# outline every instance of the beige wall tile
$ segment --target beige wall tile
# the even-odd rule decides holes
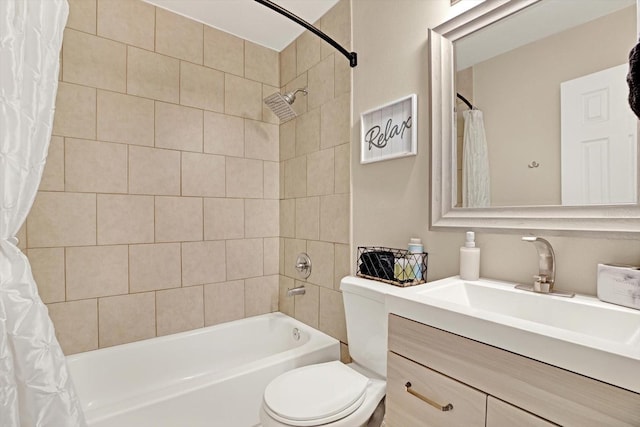
[[[96,34],[96,0],[69,0],[69,14],[66,26],[78,30],[93,34]]]
[[[157,7],[156,12],[156,51],[173,57],[199,64],[203,64],[203,36],[204,26],[200,23],[163,9]]]
[[[225,197],[225,157],[216,155],[183,152],[182,155],[182,196]]]
[[[345,59],[338,58],[335,60],[334,79],[334,93],[336,97],[346,93],[351,93],[351,73],[352,69],[350,66],[349,61]]]
[[[245,120],[245,157],[249,158],[274,161],[279,161],[279,129],[278,125],[270,124],[252,120]]]
[[[314,65],[321,61],[321,44],[322,40],[309,31],[304,31],[296,40],[296,66],[298,75],[310,69]]]
[[[284,86],[292,80],[297,76],[296,63],[296,45],[295,41],[294,41],[281,51],[279,56],[280,74],[280,86]]]
[[[341,292],[325,288],[320,288],[319,319],[319,329],[331,336],[343,342],[347,342],[347,333],[343,300]]]
[[[154,290],[173,288],[181,286],[181,247],[179,243],[169,243],[165,244],[155,244],[133,245],[129,246],[129,260],[130,292],[144,292]]]
[[[64,138],[56,136],[53,136],[51,139],[44,169],[39,188],[40,191],[64,191]]]
[[[65,190],[74,192],[123,193],[127,193],[127,146],[122,144],[66,138],[65,143]]]
[[[80,301],[64,302],[48,305],[49,315],[54,324],[56,336],[60,344],[65,355],[69,355],[86,351],[94,350],[98,348],[98,305],[96,299],[90,299]]]
[[[39,192],[27,220],[27,235],[30,248],[90,245],[96,245],[96,194],[90,194],[51,192]]]
[[[244,157],[244,121],[242,118],[204,111],[204,152],[209,153],[237,157]]]
[[[313,268],[311,274],[307,280],[308,281],[317,285],[331,289],[333,289],[334,279],[334,244],[325,242],[315,241],[309,241],[307,244],[307,252],[312,261]]]
[[[263,197],[266,199],[280,199],[280,166],[278,162],[271,162],[265,161],[263,165],[264,169],[264,192]]]
[[[279,72],[279,53],[276,51],[245,40],[245,47],[244,51],[245,57],[245,71],[244,75],[246,78],[258,81],[274,86],[280,86]]]
[[[222,71],[234,74],[240,76],[244,76],[244,40],[233,35],[211,27],[204,26],[204,65]]]
[[[156,102],[155,115],[156,113],[155,126],[155,147],[170,148],[178,150],[203,152],[203,111],[198,109],[159,102]]]
[[[297,258],[299,254],[307,251],[307,243],[305,240],[293,239],[284,239],[284,274],[289,277],[294,278],[298,278],[299,274],[295,268]]]
[[[224,73],[216,70],[186,62],[181,62],[180,85],[180,103],[183,105],[220,112],[224,112]]]
[[[32,272],[38,288],[38,292],[43,302],[47,303],[60,302],[65,301],[65,269],[64,248],[46,248],[44,249],[30,249],[27,254],[31,265]]]
[[[329,35],[339,44],[346,49],[350,51],[351,41],[351,26],[350,3],[348,0],[340,1],[321,17],[320,22],[320,27],[322,31]],[[322,59],[336,51],[332,46],[327,43],[321,43]],[[349,62],[344,57],[344,61]]]
[[[157,325],[157,335],[161,336],[190,330],[203,327],[204,325],[204,307],[203,286],[195,286],[193,287],[160,291],[156,293]]]
[[[154,102],[148,99],[99,90],[97,96],[97,139],[100,140],[146,146],[154,146]]]
[[[133,146],[129,146],[129,192],[133,194],[162,195],[180,195],[181,183],[181,156],[179,151]]]
[[[334,165],[334,149],[326,149],[308,155],[307,160],[307,195],[312,196],[334,194],[334,189],[335,168]]]
[[[334,272],[334,289],[339,291],[341,279],[346,276],[351,274],[352,270],[351,270],[350,247],[348,244],[335,244],[334,251],[335,251]]]
[[[310,197],[308,198],[300,198],[296,199],[296,238],[301,239],[318,240],[320,231],[320,199],[317,197]]]
[[[218,198],[206,198],[204,201],[204,240],[240,239],[244,237],[244,200],[240,199]]]
[[[301,156],[284,162],[284,198],[292,198],[305,197],[307,188],[307,160],[306,156]]]
[[[81,138],[95,139],[96,135],[96,89],[62,82],[60,82],[58,86],[53,132],[54,135],[67,136]]]
[[[283,275],[285,271],[285,239],[281,237],[277,240],[279,240],[279,272],[282,276]]]
[[[98,219],[97,224],[97,236],[98,244],[119,244],[152,243],[154,239],[154,198],[150,196],[120,195],[112,195],[100,194],[97,198]]]
[[[244,300],[244,280],[210,284],[204,286],[204,298],[205,326],[208,326],[230,321],[241,319],[245,317]]]
[[[263,102],[262,107],[262,121],[273,124],[278,125],[280,124],[280,120],[276,114]],[[262,88],[262,95],[263,101],[267,97],[275,93],[280,91],[279,87],[270,86],[263,83]]]
[[[155,292],[143,293],[101,298],[98,302],[99,314],[99,339],[100,347],[105,347],[137,341],[154,337],[156,333]]]
[[[308,74],[308,88],[309,92],[308,99],[308,108],[311,110],[321,106],[334,98],[334,74],[335,68],[334,61],[335,55],[330,55],[318,64],[309,69]]]
[[[268,237],[278,237],[279,233],[279,200],[246,199],[245,202],[245,238]]]
[[[203,242],[182,243],[182,280],[183,286],[188,286],[226,281],[225,262],[225,241],[205,241]]]
[[[306,154],[318,151],[320,148],[320,109],[316,109],[304,114],[296,119],[296,146],[295,150],[296,156],[300,156]]]
[[[344,343],[341,342],[340,347],[340,359],[342,363],[347,364],[352,363],[352,359],[350,355],[348,345]]]
[[[296,280],[296,286],[304,286],[306,290],[305,295],[295,295],[295,304],[294,317],[306,324],[314,328],[319,328],[319,287],[308,283],[304,283]]]
[[[263,275],[263,264],[264,260],[263,253],[263,239],[246,239],[242,240],[226,240],[226,255],[227,279],[230,280],[242,279],[261,276]]]
[[[121,43],[109,40],[71,29],[66,29],[64,36],[64,47],[62,53],[64,66],[63,71],[63,80],[67,82],[76,83],[88,86],[122,92],[126,91],[126,46]]]
[[[339,194],[342,193],[350,193],[350,144],[346,143],[339,146],[335,147],[335,193]]]
[[[201,198],[183,197],[156,197],[155,206],[156,236],[156,242],[198,241],[203,239],[203,203]]]
[[[98,0],[97,31],[98,35],[149,50],[154,50],[155,24],[155,6],[142,1],[132,0]]]
[[[263,162],[259,160],[234,158],[226,158],[226,196],[236,198],[263,198],[264,186]]]
[[[114,295],[125,294],[129,292],[128,246],[124,245],[113,246],[66,247],[65,251],[66,273],[66,288],[67,300],[75,300]]]
[[[273,238],[264,238],[264,275],[275,275],[279,274],[280,240],[277,236]]]
[[[288,199],[284,200],[280,200],[280,236],[282,237],[295,238],[295,199]]]
[[[281,275],[279,278],[279,306],[278,310],[283,313],[291,317],[295,317],[295,298],[287,295],[287,290],[292,289],[295,285],[293,279]]]
[[[349,223],[350,219],[349,208],[349,194],[341,194],[339,195],[322,196],[320,204],[320,240],[341,243],[349,243]]]
[[[179,60],[155,53],[129,46],[127,60],[127,93],[163,101],[179,103]]]
[[[326,148],[335,146],[346,143],[350,141],[350,133],[351,129],[350,122],[350,94],[347,93],[322,105],[321,110],[321,148]]]
[[[297,120],[291,120],[279,126],[279,151],[280,161],[291,159],[295,157],[296,131],[296,124]]]
[[[262,87],[261,83],[239,77],[229,74],[225,74],[225,113],[228,114],[258,120],[262,120]]]
[[[245,315],[248,317],[273,312],[278,310],[279,280],[279,276],[274,275],[248,279],[245,281]]]

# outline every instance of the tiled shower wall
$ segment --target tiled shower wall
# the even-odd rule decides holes
[[[285,215],[299,214],[296,228],[285,223],[286,248],[303,247],[315,255],[320,270],[327,257],[347,253],[344,225],[318,228],[319,215],[348,214],[347,189],[342,181],[312,185],[313,178],[330,167],[336,174],[348,164],[342,138],[319,141],[320,112],[334,114],[333,105],[349,98],[333,82],[334,56],[312,41],[315,57],[298,54],[300,79],[308,79],[315,92],[309,96],[309,112],[298,120],[296,134],[300,143],[279,153],[279,120],[263,107],[262,98],[280,88],[280,54],[137,0],[70,0],[70,15],[64,38],[53,138],[40,191],[21,236],[21,246],[30,258],[41,296],[47,304],[65,354],[89,350],[205,326],[278,309],[280,234],[280,159],[285,161],[285,184],[290,173],[301,174],[306,186],[285,186]],[[307,298],[296,305],[296,313],[325,328],[318,313],[318,301],[329,301],[331,310],[338,310],[332,269],[330,278],[317,279]],[[307,211],[314,210],[315,227],[306,219]],[[329,91],[324,73],[332,77]]]
[[[293,107],[300,114],[297,118],[280,126],[281,196],[280,206],[281,260],[280,273],[280,310],[346,343],[346,331],[342,298],[339,288],[340,279],[349,273],[350,205],[350,98],[351,88],[349,61],[329,45],[307,31],[280,53],[280,84],[288,91],[307,86],[309,93],[306,97],[299,94]],[[348,50],[351,45],[351,20],[349,0],[341,0],[315,24]],[[308,279],[302,281],[294,268],[296,256],[301,252],[307,252],[312,260],[312,273]],[[304,285],[307,293],[301,296],[286,297],[286,289]]]

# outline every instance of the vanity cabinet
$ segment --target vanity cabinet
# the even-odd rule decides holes
[[[386,422],[389,427],[471,427],[475,426],[498,427],[548,427],[557,425],[587,427],[640,426],[640,394],[623,389],[553,366],[391,314],[389,318],[389,347],[387,381]],[[443,411],[451,403],[453,410]]]

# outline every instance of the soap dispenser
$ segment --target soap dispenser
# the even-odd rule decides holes
[[[480,248],[477,248],[475,244],[475,233],[471,231],[467,232],[464,246],[460,248],[460,266],[459,270],[460,278],[464,280],[479,280],[480,253]]]

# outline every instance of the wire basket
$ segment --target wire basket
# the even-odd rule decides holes
[[[357,266],[356,271],[357,276],[379,281],[397,286],[404,287],[426,283],[428,253],[424,252],[420,253],[412,253],[407,250],[375,246],[363,246],[358,248]]]

